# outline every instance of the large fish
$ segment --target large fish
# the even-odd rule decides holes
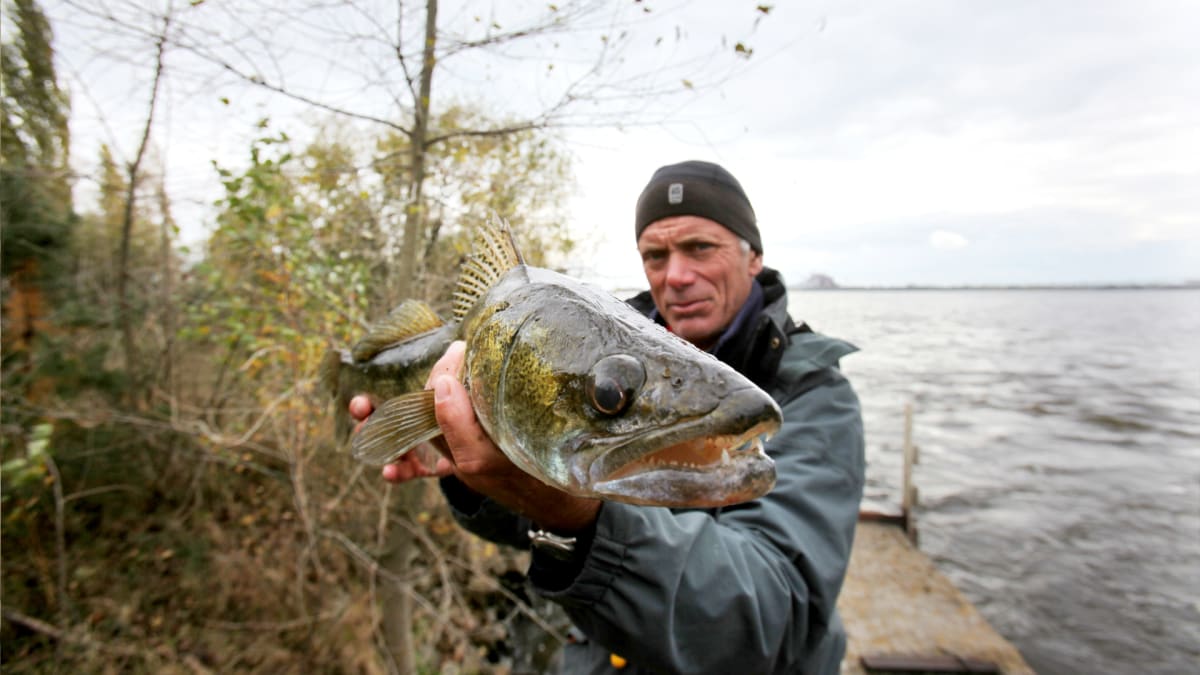
[[[756,498],[772,489],[775,478],[774,462],[763,452],[763,439],[778,431],[782,414],[772,398],[735,370],[669,332],[614,297],[553,271],[525,265],[506,226],[494,224],[481,227],[472,256],[463,265],[454,301],[454,321],[446,324],[425,304],[411,300],[400,305],[349,352],[332,351],[322,366],[322,379],[337,402],[340,434],[349,435],[348,400],[357,393],[369,393],[382,402],[352,440],[353,456],[366,463],[382,465],[441,433],[434,414],[432,393],[422,388],[434,362],[454,338],[467,342],[462,378],[482,427],[515,465],[543,482],[575,495],[632,503],[678,507],[717,507]]]

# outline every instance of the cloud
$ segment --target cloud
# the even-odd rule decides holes
[[[719,0],[665,2],[651,26],[630,26],[632,36],[620,58],[635,69],[675,59],[723,84],[662,100],[647,98],[617,130],[575,121],[561,130],[576,159],[576,192],[566,219],[591,254],[572,260],[579,273],[607,284],[645,282],[632,243],[631,213],[637,195],[655,167],[686,158],[721,162],[737,176],[752,199],[771,264],[796,281],[818,270],[848,283],[892,284],[1192,279],[1200,262],[1200,130],[1194,122],[1200,103],[1200,42],[1193,39],[1200,3],[1136,3],[1102,0],[1085,4],[1013,0],[1003,3],[882,3],[825,1],[785,4],[751,26],[755,13]],[[297,139],[321,133],[311,112],[195,63],[177,66],[154,131],[182,229],[202,235],[221,187],[209,160],[236,169],[262,116]],[[126,152],[143,124],[144,107],[127,105],[145,94],[145,64],[127,72],[91,56],[99,33],[69,17],[69,3],[51,11],[69,89],[80,92],[72,119],[74,159],[91,176],[98,139]],[[387,119],[396,105],[379,59],[353,31],[346,42],[313,51],[304,47],[330,32],[309,13],[295,27],[294,53],[277,63],[280,80],[304,82],[336,102],[354,96],[356,109]],[[501,115],[516,114],[553,96],[557,79],[591,63],[588,39],[548,50],[556,76],[548,78],[545,59],[485,57],[442,71],[434,101],[479,100]],[[615,80],[592,100],[598,115],[609,99],[619,104],[654,83],[670,82],[680,71],[651,68],[653,82]],[[471,10],[489,3],[467,0],[458,13],[443,12],[443,26],[455,33],[474,29]],[[727,80],[733,43],[744,39],[755,51]],[[275,0],[251,17],[275,19],[287,4]],[[136,52],[105,41],[98,44],[109,53]],[[259,20],[246,23],[242,34],[259,35]],[[329,16],[343,17],[342,5],[330,5]]]
[[[967,238],[958,233],[946,230],[936,230],[929,235],[929,243],[933,248],[941,250],[953,250],[965,248],[970,244]]]

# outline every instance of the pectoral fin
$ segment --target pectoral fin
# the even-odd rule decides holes
[[[381,466],[396,459],[418,444],[442,434],[434,413],[434,394],[429,389],[389,399],[370,415],[363,427],[353,438],[351,447],[354,458],[364,463]]]

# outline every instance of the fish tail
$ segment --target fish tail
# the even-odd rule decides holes
[[[324,356],[319,367],[319,381],[321,389],[326,392],[332,400],[334,407],[335,439],[339,446],[345,448],[348,442],[353,428],[353,423],[348,412],[350,395],[348,388],[341,386],[341,377],[343,360],[348,355],[341,349],[329,349]]]

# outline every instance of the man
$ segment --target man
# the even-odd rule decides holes
[[[835,606],[848,561],[864,482],[863,433],[858,399],[836,364],[855,347],[795,325],[786,310],[786,291],[779,273],[763,266],[761,240],[753,209],[739,182],[721,166],[692,160],[656,170],[637,203],[635,233],[650,289],[629,301],[637,309],[743,373],[775,398],[783,413],[783,427],[765,448],[776,462],[777,484],[768,495],[748,503],[712,510],[673,510],[572,497],[517,470],[479,428],[465,390],[455,376],[462,362],[462,343],[454,343],[429,376],[448,452],[432,472],[408,456],[383,470],[393,482],[437,474],[457,520],[467,529],[495,542],[533,548],[529,579],[535,591],[564,607],[582,638],[564,646],[563,671],[571,673],[629,672],[732,673],[837,673],[846,640]],[[361,420],[372,408],[364,396],[351,401],[351,413]]]

